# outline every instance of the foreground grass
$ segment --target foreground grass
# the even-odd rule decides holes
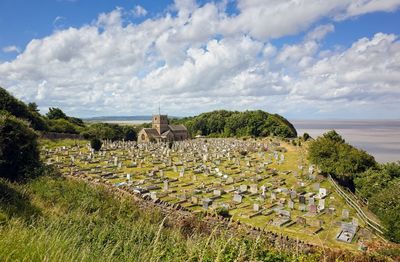
[[[317,261],[319,257],[280,253],[267,248],[263,240],[250,240],[239,237],[229,237],[212,233],[202,234],[201,230],[194,231],[189,234],[182,227],[171,224],[157,211],[145,212],[139,209],[128,199],[117,199],[104,189],[91,187],[83,182],[69,180],[56,176],[45,176],[25,184],[13,184],[0,180],[0,261],[7,261],[235,261]]]

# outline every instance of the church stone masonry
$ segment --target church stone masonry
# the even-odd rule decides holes
[[[188,139],[188,132],[185,126],[180,124],[181,125],[169,125],[169,123],[167,115],[153,115],[152,120],[152,128],[144,128],[139,132],[138,137],[138,143],[145,142],[149,142],[154,141],[158,142],[173,141],[180,141]]]

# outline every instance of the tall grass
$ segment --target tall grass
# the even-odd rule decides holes
[[[128,199],[118,199],[104,189],[92,187],[82,182],[67,180],[60,177],[42,177],[23,185],[0,181],[0,261],[303,261],[318,260],[317,256],[299,256],[292,254],[279,253],[267,248],[267,243],[260,239],[252,240],[239,236],[218,235],[214,232],[207,235],[197,231],[193,234],[183,234],[179,226],[174,226],[156,210],[149,212],[144,212]]]

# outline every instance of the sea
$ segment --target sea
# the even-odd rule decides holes
[[[315,138],[330,130],[335,130],[350,144],[356,147],[364,150],[375,157],[376,160],[381,163],[400,161],[400,120],[289,120],[295,127],[299,136],[306,132],[311,136]]]

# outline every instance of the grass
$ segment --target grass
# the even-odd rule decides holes
[[[14,184],[0,179],[0,261],[7,261],[235,261],[318,261],[318,255],[301,255],[281,253],[269,248],[266,242],[261,239],[253,240],[238,236],[230,236],[223,233],[217,235],[213,232],[203,233],[199,230],[187,231],[184,225],[177,225],[166,219],[156,210],[146,212],[139,208],[128,198],[118,199],[113,195],[103,188],[94,188],[83,182],[68,180],[56,175],[42,177],[24,184]]]

